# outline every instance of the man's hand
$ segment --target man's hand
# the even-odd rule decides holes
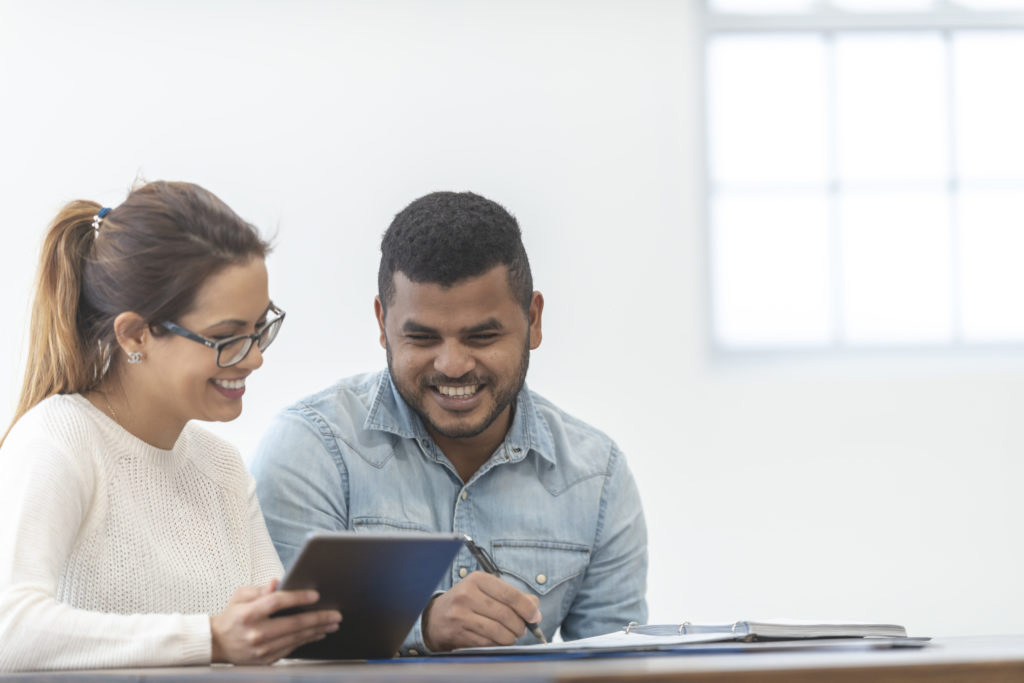
[[[323,638],[326,634],[337,630],[342,615],[336,610],[323,610],[276,617],[270,617],[281,609],[313,604],[319,599],[316,591],[276,591],[277,579],[264,586],[248,586],[237,589],[223,612],[210,617],[212,644],[212,661],[239,664],[269,664],[286,655],[299,646]]]
[[[433,599],[423,613],[421,624],[425,644],[433,651],[445,651],[462,647],[510,645],[525,633],[527,620],[534,623],[542,621],[537,598],[523,593],[497,577],[478,571],[470,574],[446,592]]]

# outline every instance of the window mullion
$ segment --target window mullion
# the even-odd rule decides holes
[[[829,232],[831,323],[831,347],[842,347],[846,345],[844,314],[843,258],[840,213],[840,202],[842,190],[842,183],[839,175],[837,101],[838,95],[836,57],[835,53],[836,37],[834,31],[825,31],[822,35],[825,44],[826,66],[826,86],[828,126],[827,131],[828,148],[827,155],[827,186],[829,213]]]
[[[955,59],[953,32],[947,29],[943,34],[946,58],[947,105],[946,109],[947,125],[948,169],[947,195],[949,211],[950,247],[950,286],[951,304],[952,344],[958,346],[963,345],[965,339],[963,317],[962,277],[960,251],[961,243],[959,212],[960,180],[959,161],[957,151],[957,135]]]

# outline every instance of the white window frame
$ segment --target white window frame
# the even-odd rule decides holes
[[[715,312],[714,243],[711,207],[717,189],[711,171],[708,112],[709,92],[707,54],[714,37],[730,34],[805,33],[818,35],[833,43],[838,33],[859,32],[907,32],[922,31],[940,34],[948,54],[956,31],[1024,31],[1024,11],[1000,11],[976,10],[958,5],[950,0],[936,0],[931,10],[917,12],[882,13],[854,12],[839,9],[828,0],[819,0],[814,7],[804,12],[761,14],[734,14],[712,10],[712,0],[702,0],[698,34],[700,40],[699,89],[701,104],[699,112],[702,169],[700,194],[704,241],[707,339],[713,355],[729,357],[850,355],[883,353],[939,355],[952,351],[960,353],[1003,351],[1016,354],[1024,353],[1024,339],[1006,342],[969,342],[964,340],[959,299],[960,286],[955,266],[953,270],[953,336],[949,342],[909,345],[893,344],[865,345],[843,341],[841,316],[842,294],[838,264],[841,260],[837,218],[833,215],[829,226],[831,249],[831,341],[825,344],[806,346],[726,346],[719,338]],[[833,203],[841,190],[836,169],[834,121],[830,123],[831,162],[827,194]],[[959,190],[958,164],[952,157],[946,193],[952,199]],[[955,145],[956,127],[950,124],[948,145]],[[951,219],[954,249],[958,230],[954,215]],[[953,75],[946,73],[948,87]],[[946,116],[953,117],[951,105]],[[828,85],[834,90],[834,79]]]

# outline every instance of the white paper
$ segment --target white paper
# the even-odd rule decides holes
[[[536,654],[579,651],[653,649],[666,646],[734,640],[734,636],[729,633],[702,633],[671,635],[647,635],[621,631],[571,641],[542,644],[467,648],[455,650],[450,654]]]

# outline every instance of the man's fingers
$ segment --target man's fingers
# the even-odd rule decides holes
[[[539,620],[538,602],[536,598],[523,593],[499,578],[482,572],[473,572],[447,592],[430,603],[428,610],[429,618],[424,619],[424,635],[433,648],[443,650],[461,647],[492,645],[510,645],[526,632],[526,621],[532,619]]]
[[[459,637],[459,643],[457,647],[487,647],[502,644],[501,642],[468,630],[462,632]]]
[[[474,611],[477,615],[487,620],[500,625],[512,636],[513,640],[523,635],[526,629],[524,621],[509,605],[494,599],[485,594],[481,593],[475,606]],[[475,628],[476,632],[499,641],[508,639],[492,628],[488,628],[485,632]]]
[[[479,581],[478,585],[481,591],[491,598],[506,605],[512,609],[521,620],[537,623],[542,619],[539,610],[539,602],[536,597],[525,594],[497,577],[484,574]]]
[[[476,635],[484,640],[486,645],[512,645],[522,633],[517,633],[513,628],[518,628],[525,632],[525,628],[522,623],[510,610],[509,612],[515,620],[512,629],[506,622],[497,620],[485,615],[475,614],[465,620],[463,626],[466,633]]]
[[[528,613],[532,615],[536,608],[529,598],[498,578],[485,574],[480,574],[465,582],[456,601],[456,607],[461,613],[461,617],[457,618],[464,630],[485,638],[491,644],[510,644],[525,633],[526,627],[522,617],[509,602],[525,599]]]

